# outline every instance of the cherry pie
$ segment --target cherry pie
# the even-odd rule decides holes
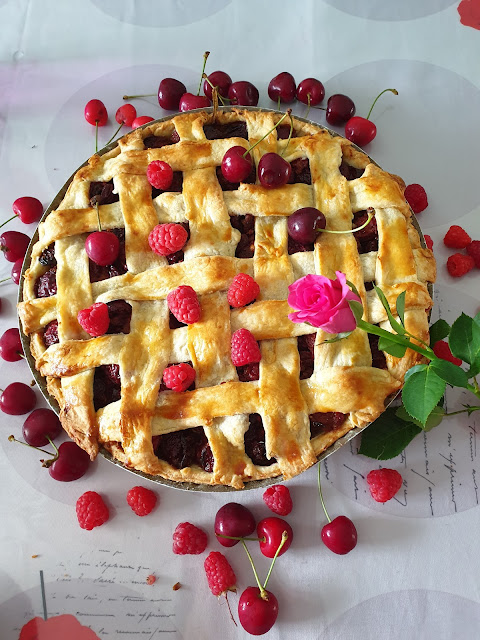
[[[131,132],[103,156],[94,155],[75,175],[60,206],[41,222],[25,278],[19,314],[40,374],[46,378],[48,391],[59,403],[61,422],[70,436],[94,458],[102,446],[127,467],[175,481],[226,485],[241,489],[247,481],[283,475],[286,480],[315,464],[318,455],[352,428],[366,426],[384,410],[385,402],[401,387],[406,370],[418,361],[418,354],[408,351],[401,360],[379,351],[377,340],[358,329],[339,343],[323,343],[330,336],[310,326],[288,321],[287,286],[309,272],[333,277],[339,269],[359,291],[370,322],[389,329],[386,314],[372,287],[379,284],[393,308],[397,295],[406,289],[405,325],[414,334],[428,341],[427,313],[432,303],[426,284],[436,279],[433,252],[422,247],[398,178],[383,171],[346,140],[312,124],[295,119],[292,139],[287,143],[290,126],[284,123],[253,149],[254,168],[243,184],[233,184],[224,179],[220,166],[225,152],[234,145],[248,146],[263,136],[282,116],[274,111],[233,109],[213,113],[193,110]],[[320,234],[313,246],[297,243],[287,235],[287,217],[301,207],[317,206],[326,216],[328,230],[348,230],[361,225],[372,206],[376,218],[358,234]],[[102,267],[90,261],[85,250],[85,237],[97,229],[97,205],[103,228],[112,230],[121,244],[115,263]],[[258,183],[255,169],[262,154],[285,151],[284,157],[292,166],[291,184],[269,190]],[[152,251],[147,239],[158,223],[178,223],[188,232],[185,247],[165,256]],[[199,320],[186,325],[168,310],[167,294],[182,285],[194,288],[202,311]],[[234,367],[230,353],[232,333],[242,328],[252,333],[260,348],[260,361]],[[78,324],[77,313],[97,302],[107,303],[110,323],[105,334],[92,339]],[[226,295],[230,285],[238,273],[251,275],[260,288],[256,300],[241,307],[231,307]],[[169,364],[188,363],[196,377],[185,392],[168,389],[162,376]],[[148,165],[154,160],[167,162],[173,168],[173,181],[167,192],[151,187],[146,175]]]

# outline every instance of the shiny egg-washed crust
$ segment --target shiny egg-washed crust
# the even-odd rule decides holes
[[[288,321],[288,285],[309,272],[333,277],[338,269],[357,287],[368,321],[389,329],[388,317],[374,291],[365,291],[364,282],[376,281],[394,309],[397,296],[406,290],[405,320],[408,330],[428,342],[427,313],[432,304],[426,283],[435,281],[435,264],[432,252],[422,247],[404,196],[402,179],[381,170],[345,139],[331,135],[327,130],[294,119],[296,135],[288,144],[273,132],[252,151],[256,166],[264,153],[285,151],[286,161],[308,157],[313,185],[293,184],[269,190],[258,184],[241,184],[239,190],[222,192],[214,171],[232,145],[250,146],[280,119],[279,113],[234,109],[216,115],[217,124],[246,121],[249,138],[206,140],[203,125],[214,122],[211,112],[188,112],[137,130],[119,140],[118,146],[101,157],[96,155],[75,175],[59,208],[51,212],[39,226],[39,240],[33,247],[30,266],[26,271],[19,313],[24,332],[29,336],[36,365],[61,408],[60,418],[68,434],[94,458],[101,444],[126,466],[171,480],[242,487],[245,481],[283,475],[286,480],[313,465],[320,453],[351,429],[371,423],[384,409],[385,403],[402,385],[405,372],[420,359],[409,349],[401,360],[386,354],[387,369],[374,368],[367,334],[358,329],[342,342],[324,343],[329,336],[317,330],[313,376],[299,380],[300,361],[296,337],[315,332],[315,328]],[[90,182],[112,180],[120,202],[99,206],[103,229],[125,227],[127,274],[90,284],[89,263],[84,246],[87,234],[97,229],[97,213],[89,204]],[[379,237],[378,251],[359,255],[354,235],[319,234],[313,251],[287,254],[287,219],[296,209],[313,205],[325,213],[328,230],[351,230],[353,213],[374,207]],[[153,452],[152,436],[202,425],[215,459],[211,474],[196,465],[177,470]],[[77,312],[98,301],[126,300],[132,307],[130,333],[90,338],[77,323]],[[231,332],[244,326],[259,340],[262,355],[259,381],[240,382],[230,358]],[[147,237],[157,223],[188,222],[190,230],[184,262],[172,265],[149,249]],[[203,313],[198,323],[170,331],[166,295],[176,286],[189,284],[197,291]],[[95,412],[93,404],[94,367],[114,363],[120,366],[121,399]],[[152,200],[146,173],[148,163],[161,159],[183,174],[183,193],[163,193]],[[267,456],[278,461],[270,466],[256,466],[245,453],[244,440],[251,413],[260,413],[265,430]],[[196,390],[179,393],[158,390],[167,363],[191,361],[196,371]],[[230,310],[226,293],[234,275],[241,271],[253,276],[261,288],[257,301],[247,307]],[[57,264],[57,295],[35,299],[34,283],[46,269],[38,260],[42,251],[54,241]],[[229,215],[255,215],[255,257],[237,259],[234,253],[241,234],[231,226]],[[338,429],[310,438],[309,414],[318,412],[341,412],[349,416]],[[145,148],[143,141],[148,136],[170,136],[176,129],[181,141],[161,148]],[[42,338],[45,325],[58,318],[59,343],[46,349]],[[338,170],[342,161],[365,172],[349,182]]]

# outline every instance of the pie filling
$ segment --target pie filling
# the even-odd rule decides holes
[[[344,423],[348,416],[349,415],[338,412],[318,412],[310,415],[309,414],[311,438],[314,438],[319,435],[327,433],[336,429]]]
[[[249,414],[249,427],[244,436],[245,452],[255,465],[264,466],[270,466],[276,462],[276,458],[268,458],[266,453],[265,438],[265,432],[261,416],[256,413],[252,414]]]
[[[166,461],[172,466],[178,469],[182,469],[196,464],[202,468],[205,472],[213,472],[214,464],[214,459],[212,451],[204,432],[202,426],[152,437],[152,442],[155,455],[160,459]]]
[[[241,237],[235,252],[235,257],[240,258],[251,258],[254,256],[255,240],[255,217],[251,214],[247,214],[243,215],[231,215],[230,218],[231,225],[241,233]]]
[[[121,382],[119,364],[109,364],[96,367],[94,376],[93,389],[93,401],[95,412],[107,405],[120,400],[121,394]]]

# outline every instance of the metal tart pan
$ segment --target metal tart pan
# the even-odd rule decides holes
[[[229,486],[201,484],[189,482],[178,482],[144,473],[138,470],[126,468],[121,462],[117,460],[105,449],[101,447],[99,453],[106,459],[117,466],[143,479],[174,488],[187,491],[208,492],[231,492],[239,490]],[[59,416],[60,409],[56,400],[48,393],[46,381],[35,367],[35,361],[30,351],[30,338],[24,334],[19,322],[20,335],[25,357],[33,377],[39,389],[52,410]],[[319,462],[332,454],[354,438],[370,425],[353,429],[340,438],[317,457]],[[87,159],[74,172],[56,195],[40,219],[39,224],[48,216],[51,211],[57,209],[64,197],[69,186],[77,172],[88,163]],[[19,287],[18,302],[23,302],[23,282],[24,272],[30,263],[33,246],[39,239],[37,226],[26,252],[22,268]],[[265,488],[279,482],[283,481],[283,475],[260,480],[245,482],[244,490]],[[239,107],[219,107],[221,111],[231,111],[237,108],[249,111],[265,111],[285,115],[277,110],[260,107]],[[327,130],[333,137],[343,137],[336,132],[313,121],[294,115],[296,120]],[[419,234],[422,247],[427,248],[424,237],[415,215],[412,210],[412,223]],[[144,128],[159,123],[167,121],[180,114],[176,113],[146,124],[139,128]],[[118,144],[114,141],[97,152],[100,157],[110,151]],[[397,393],[387,399],[385,409],[401,394],[401,388]],[[364,150],[357,146],[352,145],[360,152],[367,156],[371,162],[379,166]],[[191,110],[201,112],[213,112],[213,107]],[[428,287],[431,298],[433,296],[433,284],[429,283]]]

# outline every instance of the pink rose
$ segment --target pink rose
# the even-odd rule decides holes
[[[362,301],[350,288],[346,282],[346,277],[344,273],[336,271],[337,280],[332,280],[322,275],[308,275],[298,280],[289,286],[288,305],[297,311],[287,316],[291,321],[297,323],[308,323],[329,333],[335,334],[354,331],[356,324],[355,317],[348,303],[349,300]]]

